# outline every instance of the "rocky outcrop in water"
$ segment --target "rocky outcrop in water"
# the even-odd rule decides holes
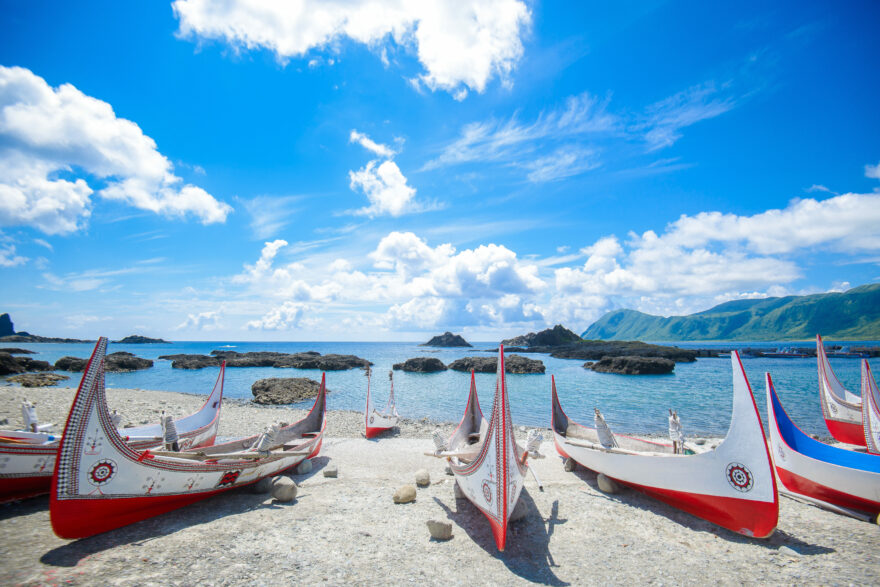
[[[252,392],[255,403],[276,405],[291,404],[317,397],[320,390],[320,382],[307,378],[269,378],[256,381],[252,386]]]
[[[87,359],[69,356],[64,356],[56,361],[54,365],[54,369],[57,370],[73,372],[83,372],[88,362]]]
[[[675,364],[672,360],[664,358],[652,357],[630,356],[619,356],[617,357],[604,357],[597,362],[584,364],[584,367],[592,370],[596,372],[621,374],[628,375],[648,375],[667,374],[673,372]]]
[[[104,367],[106,372],[129,372],[141,370],[149,368],[153,366],[153,361],[151,360],[138,357],[131,353],[121,351],[106,355],[104,361]]]
[[[419,357],[417,358],[411,358],[402,363],[393,364],[393,369],[408,372],[429,373],[443,371],[447,370],[447,366],[438,359],[434,358]]]
[[[4,348],[0,348],[0,352],[4,353],[13,354],[37,354],[33,351],[21,348],[11,347],[6,347]]]
[[[435,336],[427,342],[420,345],[421,346],[446,347],[472,347],[472,345],[465,340],[462,336],[454,334],[448,331],[441,335]]]
[[[333,371],[367,367],[373,363],[353,355],[347,355],[329,354],[325,355],[312,351],[289,354],[276,352],[254,352],[240,353],[233,351],[225,351],[213,350],[211,356],[186,354],[164,355],[158,358],[172,360],[172,368],[183,369],[200,369],[205,367],[218,366],[225,360],[227,367],[271,367],[282,368],[315,369],[326,371]]]
[[[574,359],[595,361],[607,357],[625,356],[634,357],[652,357],[663,358],[678,362],[692,362],[696,360],[697,352],[689,349],[683,349],[676,347],[649,344],[637,341],[584,341],[578,344],[552,350],[551,356],[557,358]]]
[[[160,339],[146,337],[141,335],[130,335],[118,341],[112,341],[116,344],[170,344],[169,341],[159,338]]]
[[[6,352],[0,352],[0,375],[18,374],[33,371],[51,371],[52,367],[47,361],[36,360],[26,357],[14,357],[10,354]]]
[[[535,347],[552,347],[571,344],[582,340],[580,336],[561,325],[557,325],[550,329],[547,329],[537,333],[531,333],[504,340],[500,343],[506,346],[524,347],[528,348]]]
[[[497,357],[465,357],[451,362],[449,368],[453,370],[467,372],[472,370],[479,373],[493,373],[497,371]],[[524,374],[545,373],[545,367],[542,361],[531,359],[517,355],[505,355],[505,372],[512,374]]]

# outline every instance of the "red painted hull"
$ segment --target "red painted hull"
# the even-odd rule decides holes
[[[825,419],[826,425],[833,438],[841,442],[857,446],[865,447],[866,443],[863,427],[861,423],[851,423]]]
[[[505,520],[504,524],[500,524],[488,516],[486,516],[490,523],[497,548],[502,552],[505,550],[507,533],[507,521]]]
[[[373,438],[386,431],[391,429],[388,427],[371,427],[367,426],[366,428],[365,437],[368,439]]]
[[[43,476],[38,476],[3,479],[0,485],[0,503],[27,498],[49,493],[51,487],[52,475]]]
[[[854,496],[817,483],[787,470],[777,466],[776,471],[783,485],[792,492],[797,493],[832,504],[868,513],[872,515],[880,513],[880,501],[873,501]]]
[[[737,533],[756,538],[765,538],[772,534],[778,524],[778,504],[774,502],[767,502],[715,496],[642,486],[641,485],[619,481],[647,495],[700,518]]]
[[[120,498],[110,500],[102,499],[83,499],[57,500],[53,492],[50,503],[52,528],[57,536],[67,539],[83,538],[115,529],[165,513],[191,504],[227,490],[227,489],[191,494],[167,496]]]

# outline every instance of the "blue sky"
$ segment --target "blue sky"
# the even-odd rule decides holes
[[[835,291],[880,280],[880,210],[879,7],[876,2],[707,3],[701,2],[549,3],[514,0],[301,2],[291,7],[251,0],[169,2],[0,2],[0,312],[10,312],[17,329],[50,336],[123,336],[135,332],[177,340],[420,340],[449,329],[475,340],[493,340],[561,323],[580,333],[607,310],[625,307],[665,315],[695,312],[731,299]]]

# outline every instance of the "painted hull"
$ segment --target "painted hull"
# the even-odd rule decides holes
[[[505,551],[508,521],[521,493],[527,468],[523,451],[515,442],[507,392],[502,345],[499,349],[499,355],[496,388],[491,415],[487,425],[479,409],[473,372],[468,404],[461,422],[446,444],[451,451],[472,449],[476,454],[471,458],[450,457],[450,466],[458,484],[467,499],[482,512],[490,523],[498,551]],[[468,445],[468,439],[479,433],[478,442]]]
[[[825,422],[832,437],[841,442],[858,446],[865,446],[865,441],[862,422],[862,413],[861,398],[848,391],[839,381],[830,366],[821,336],[817,334],[817,362],[820,393],[820,402]]]
[[[59,444],[59,435],[43,434],[46,440],[38,444],[0,443],[0,503],[13,500],[49,493]],[[221,367],[213,390],[198,412],[175,421],[179,437],[179,444],[182,449],[210,446],[214,443],[219,426],[225,371],[225,362]],[[159,446],[162,442],[162,430],[159,424],[118,430],[124,440],[133,448],[139,450]],[[15,433],[8,434],[14,437]]]
[[[863,430],[867,451],[872,454],[880,454],[880,391],[874,378],[868,361],[863,359],[861,366],[861,396],[863,400]]]
[[[365,437],[368,439],[373,438],[390,429],[398,425],[399,419],[395,403],[393,383],[392,379],[389,399],[384,412],[380,412],[374,408],[371,400],[370,377],[368,373],[367,378],[367,395],[365,409]]]
[[[553,403],[552,422],[555,443],[559,452],[585,466],[679,509],[740,534],[761,538],[771,535],[778,523],[778,492],[760,418],[738,354],[731,353],[734,388],[733,416],[727,437],[715,450],[693,455],[674,454],[670,445],[622,436],[618,437],[620,448],[606,449],[599,444],[595,429],[580,425],[570,420],[562,410],[553,380],[552,399]]]
[[[309,415],[299,422],[280,429],[266,452],[248,451],[260,437],[255,436],[196,450],[181,451],[170,456],[166,453],[154,454],[149,449],[140,451],[129,446],[111,424],[105,401],[103,362],[107,339],[101,337],[89,363],[72,406],[60,447],[53,479],[50,501],[50,517],[54,532],[61,538],[82,538],[130,524],[285,471],[319,452],[326,423],[325,387],[323,378],[320,392]]]
[[[774,459],[775,469],[781,483],[787,491],[821,501],[875,515],[880,511],[880,456],[852,451],[824,444],[803,433],[787,415],[774,388],[771,377],[767,373],[766,378],[770,443]]]

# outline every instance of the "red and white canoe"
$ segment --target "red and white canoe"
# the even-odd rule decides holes
[[[399,415],[396,408],[394,392],[393,371],[389,371],[390,391],[388,401],[385,407],[381,412],[375,409],[371,401],[371,392],[370,388],[371,374],[371,370],[369,366],[366,368],[367,386],[367,394],[365,410],[365,437],[369,439],[374,437],[385,431],[397,426],[399,419]]]
[[[606,447],[601,444],[596,429],[575,423],[566,416],[559,403],[554,379],[552,385],[552,427],[557,450],[563,457],[570,457],[582,465],[686,512],[743,535],[760,538],[769,537],[776,527],[778,519],[778,492],[759,414],[738,354],[732,351],[733,391],[733,410],[731,422],[726,438],[713,450],[697,454],[675,454],[672,444],[658,443],[620,435],[615,436],[618,446]]]
[[[52,475],[61,434],[37,433],[17,431],[0,431],[0,503],[50,492]],[[219,427],[224,381],[225,361],[221,366],[214,388],[199,411],[175,421],[180,447],[184,449],[201,447],[213,444]],[[118,430],[123,440],[136,450],[159,446],[163,441],[163,432],[161,424],[127,428]]]
[[[880,510],[880,455],[874,455],[832,446],[817,441],[800,430],[789,417],[781,403],[768,373],[766,379],[770,442],[776,471],[785,492],[805,497],[809,500],[867,513],[874,517]]]
[[[865,446],[865,441],[862,420],[862,399],[849,391],[838,380],[830,366],[821,336],[817,334],[817,359],[821,406],[826,425],[833,438],[841,442],[858,446]]]
[[[870,454],[880,454],[880,392],[867,360],[863,359],[861,369],[861,390],[863,417],[864,432],[867,449]]]
[[[105,400],[103,360],[108,339],[100,338],[89,362],[72,405],[58,453],[50,499],[50,516],[53,530],[61,538],[81,538],[110,530],[164,513],[227,490],[249,484],[288,469],[319,452],[325,427],[325,390],[324,379],[312,410],[302,421],[279,429],[268,435],[259,435],[209,447],[178,452],[132,449],[112,425]]]
[[[510,411],[504,367],[504,353],[502,344],[499,348],[495,396],[490,421],[486,421],[481,411],[477,397],[474,376],[472,372],[470,391],[464,415],[458,427],[446,443],[446,450],[436,455],[447,457],[456,480],[463,493],[489,520],[497,547],[501,551],[505,550],[508,521],[522,490],[527,467],[525,450],[516,444]]]

